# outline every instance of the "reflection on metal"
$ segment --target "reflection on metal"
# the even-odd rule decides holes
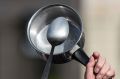
[[[71,8],[65,5],[57,4],[53,5],[51,5],[40,9],[34,14],[30,20],[28,25],[27,32],[28,38],[31,44],[39,53],[40,54],[45,55],[43,56],[48,56],[50,52],[51,48],[51,46],[47,39],[46,35],[47,31],[50,26],[50,24],[53,25],[53,24],[50,23],[52,22],[56,24],[54,25],[58,24],[59,24],[59,31],[62,23],[63,28],[65,26],[64,24],[65,22],[68,26],[69,24],[69,32],[68,36],[65,41],[61,44],[55,47],[54,56],[53,61],[56,63],[62,63],[70,61],[72,59],[67,59],[67,57],[70,58],[70,56],[71,56],[69,51],[72,50],[73,47],[78,43],[79,43],[80,40],[82,36],[82,27],[81,20],[78,14]],[[68,21],[68,25],[67,22],[63,21],[55,22],[53,20],[57,18],[59,17],[61,17]],[[64,33],[63,31],[60,35],[64,34]],[[56,33],[54,33],[52,34],[57,34],[58,30]],[[55,20],[57,21],[59,19]],[[62,9],[61,7],[62,5]],[[55,27],[54,29],[56,29]],[[35,31],[37,32],[34,32]],[[84,46],[84,43],[83,44]]]

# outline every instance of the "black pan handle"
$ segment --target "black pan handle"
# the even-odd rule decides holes
[[[89,61],[89,58],[82,48],[79,48],[79,49],[75,51],[73,55],[73,59],[74,59],[81,63],[85,66],[86,66]]]

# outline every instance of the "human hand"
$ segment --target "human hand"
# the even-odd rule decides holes
[[[86,67],[85,75],[85,79],[114,79],[115,75],[115,71],[108,63],[105,58],[102,57],[98,52],[94,52],[92,56],[91,56],[89,61]]]

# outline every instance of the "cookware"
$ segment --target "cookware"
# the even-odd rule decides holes
[[[39,54],[42,60],[47,60],[50,54],[52,47],[51,43],[48,41],[47,36],[48,28],[51,26],[49,26],[56,18],[61,17],[65,18],[68,22],[69,28],[69,32],[68,36],[63,42],[56,46],[55,45],[53,56],[53,63],[65,63],[73,59],[75,59],[80,62],[84,65],[88,64],[89,58],[83,50],[84,42],[85,41],[84,38],[83,28],[81,20],[81,17],[70,7],[65,5],[57,4],[53,4],[55,5],[50,5],[46,7],[44,7],[38,10],[31,18],[28,24],[27,31],[27,35],[29,40],[31,44],[36,50]]]

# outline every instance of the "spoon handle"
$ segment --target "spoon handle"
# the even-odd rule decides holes
[[[53,54],[55,46],[52,46],[52,48],[48,59],[45,66],[41,79],[48,79],[48,77],[50,70],[53,57]]]

